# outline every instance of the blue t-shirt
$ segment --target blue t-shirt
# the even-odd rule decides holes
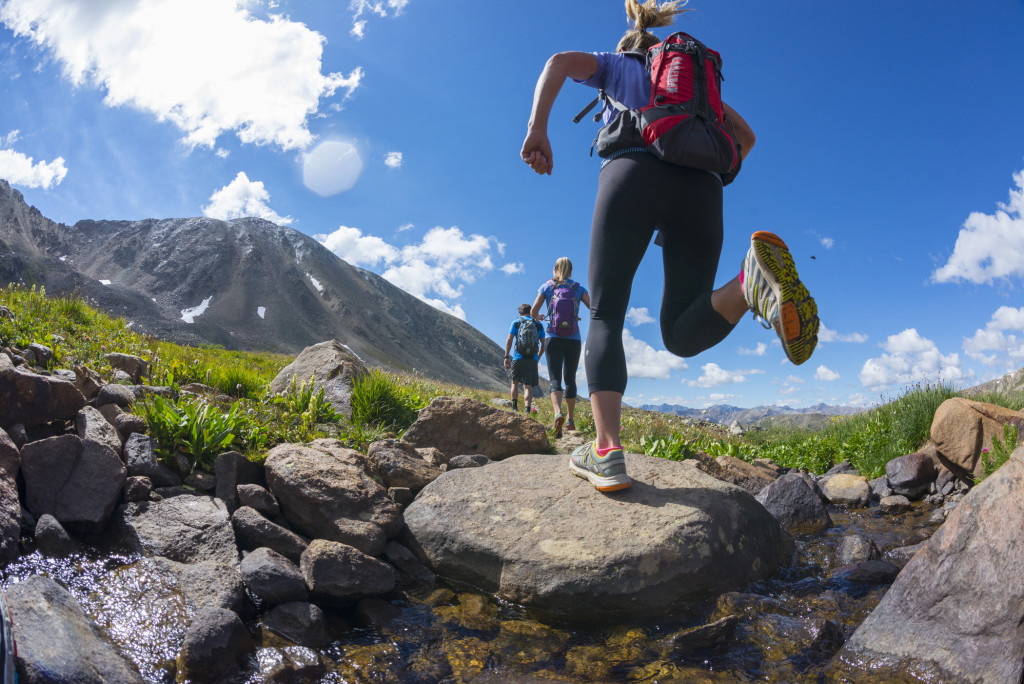
[[[637,109],[650,104],[651,84],[644,60],[624,53],[596,52],[594,54],[598,62],[598,69],[590,78],[577,82],[585,85],[604,90],[614,99],[629,109]],[[602,125],[607,125],[619,111],[605,101],[602,116]]]
[[[511,325],[508,334],[515,338],[517,334],[520,323],[528,321],[533,323],[537,326],[539,340],[543,340],[545,336],[543,325],[538,321],[534,321],[532,317],[527,316],[516,319]],[[514,339],[511,350],[511,361],[519,360],[523,358],[516,347]],[[535,360],[539,360],[539,353],[532,356]]]
[[[575,334],[568,336],[557,335],[552,327],[551,316],[551,302],[554,292],[554,288],[552,285],[552,279],[544,283],[538,290],[539,294],[543,295],[546,301],[547,307],[547,331],[548,335],[554,338],[576,340],[582,340],[579,329]],[[574,291],[577,313],[579,312],[580,304],[583,295],[588,292],[582,284],[578,284]],[[565,282],[566,286],[570,286],[577,281],[568,278]]]

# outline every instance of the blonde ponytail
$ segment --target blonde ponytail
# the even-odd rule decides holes
[[[553,270],[554,280],[557,283],[562,283],[569,279],[572,273],[572,264],[568,257],[560,257],[556,262]]]
[[[659,5],[657,0],[647,0],[642,3],[637,0],[625,0],[627,20],[632,26],[619,42],[616,51],[620,52],[645,50],[658,42],[658,38],[646,30],[650,28],[655,28],[668,26],[672,24],[675,16],[691,10],[683,8],[688,0],[670,0]]]

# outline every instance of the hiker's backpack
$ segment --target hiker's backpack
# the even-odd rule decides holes
[[[517,351],[523,358],[535,356],[538,352],[540,347],[540,341],[535,322],[532,317],[522,317],[519,321],[515,342]]]
[[[558,336],[566,337],[575,335],[579,332],[578,321],[578,307],[577,300],[575,295],[579,284],[574,282],[570,285],[549,280],[548,283],[553,289],[549,312],[550,329]]]
[[[725,185],[730,183],[739,172],[741,164],[740,146],[731,123],[725,120],[721,94],[721,56],[688,34],[678,31],[648,50],[645,58],[641,53],[626,53],[644,60],[651,79],[651,97],[648,105],[634,110],[628,109],[601,89],[599,96],[573,119],[577,123],[601,100],[605,100],[620,112],[600,130],[593,148],[603,159],[630,148],[646,148],[657,157],[670,163],[717,172]]]

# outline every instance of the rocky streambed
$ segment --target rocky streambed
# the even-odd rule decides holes
[[[894,577],[883,572],[851,575],[847,548],[852,537],[873,541],[880,556],[901,564],[907,558],[903,548],[924,541],[936,528],[935,507],[921,501],[902,514],[883,514],[877,505],[857,510],[831,506],[832,527],[819,533],[796,535],[795,564],[743,589],[696,601],[682,609],[642,619],[567,621],[502,601],[466,586],[437,581],[434,587],[408,585],[381,598],[367,599],[346,608],[326,608],[326,634],[320,647],[299,646],[270,630],[261,618],[250,617],[246,624],[257,645],[249,674],[237,681],[351,682],[648,681],[821,681],[838,649],[876,606]],[[147,682],[173,682],[176,653],[190,622],[184,599],[168,569],[143,557],[114,554],[100,544],[64,558],[52,558],[32,549],[2,570],[4,587],[38,574],[51,577],[70,591],[106,638],[125,654]],[[851,681],[868,681],[862,670]]]

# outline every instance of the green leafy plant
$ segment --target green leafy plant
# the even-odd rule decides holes
[[[151,436],[158,442],[157,453],[166,461],[170,461],[176,453],[184,454],[191,464],[191,469],[212,470],[216,456],[235,447],[242,449],[261,449],[265,440],[264,431],[243,413],[238,402],[234,403],[226,413],[215,406],[199,399],[185,397],[173,402],[156,395],[135,405],[136,413],[146,420]]]
[[[1004,435],[1001,441],[998,436],[993,436],[992,440],[993,446],[991,450],[982,448],[983,474],[982,479],[991,475],[1009,459],[1013,452],[1021,443],[1018,433],[1018,426],[1013,423],[1007,423],[1003,425]]]

